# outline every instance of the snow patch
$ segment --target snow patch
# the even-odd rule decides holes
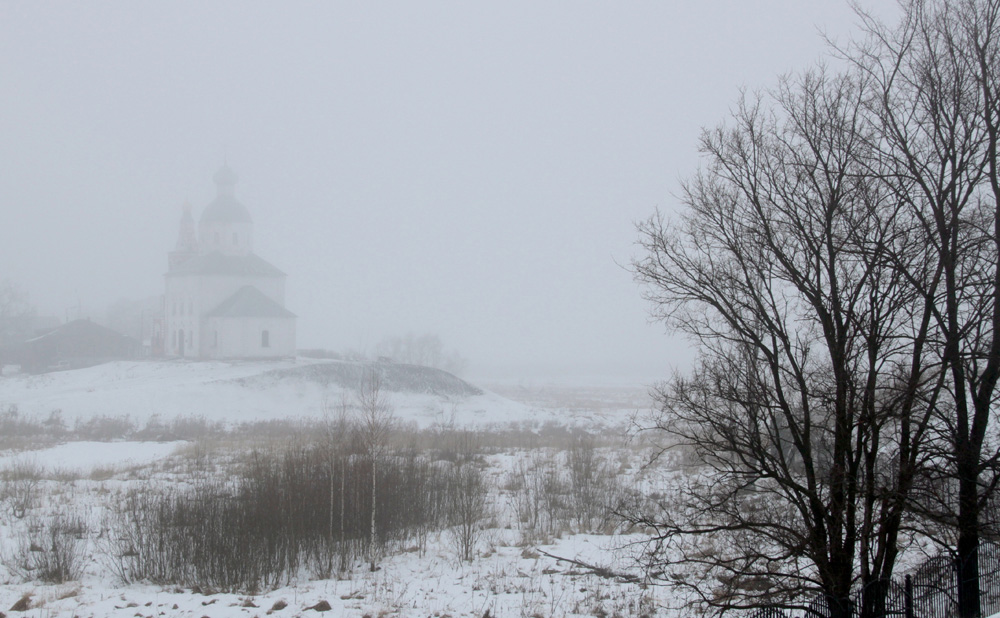
[[[50,470],[62,470],[86,473],[96,468],[119,467],[148,464],[172,454],[178,446],[187,443],[182,441],[174,442],[91,442],[82,441],[67,443],[44,449],[21,453],[8,453],[0,456],[0,470],[25,461],[36,464]]]

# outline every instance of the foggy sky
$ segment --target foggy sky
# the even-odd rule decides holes
[[[431,332],[472,361],[471,374],[506,371],[529,375],[566,372],[656,377],[691,357],[684,344],[647,320],[647,309],[625,266],[636,252],[634,223],[655,211],[676,209],[679,180],[696,169],[698,132],[723,120],[742,86],[768,86],[778,74],[808,66],[825,51],[818,29],[845,41],[856,21],[845,2],[757,1],[546,2],[513,0],[498,2],[0,2],[0,276],[22,284],[42,314],[102,317],[110,301],[162,294],[167,252],[174,246],[182,203],[191,200],[196,218],[215,194],[212,176],[226,158],[241,179],[235,191],[255,219],[254,251],[288,273],[286,306],[298,315],[298,346],[369,350],[386,335]],[[873,9],[890,15],[890,0],[871,1]]]

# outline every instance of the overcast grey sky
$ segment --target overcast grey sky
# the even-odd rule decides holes
[[[472,361],[473,375],[512,369],[526,374],[564,372],[656,376],[688,358],[683,343],[667,338],[661,325],[650,325],[638,289],[624,267],[634,252],[634,223],[658,209],[673,210],[679,180],[696,169],[698,131],[722,121],[742,86],[767,86],[777,75],[817,61],[825,50],[818,29],[845,40],[856,20],[843,0],[734,0],[618,2],[507,0],[500,2],[6,2],[0,2],[0,276],[22,283],[41,312],[60,315],[79,301],[85,314],[99,319],[111,301],[160,294],[184,199],[193,202],[196,218],[215,193],[212,177],[225,156],[241,178],[235,192],[255,219],[255,252],[289,273],[287,306],[298,315],[299,347],[371,349],[386,334],[434,332]],[[875,12],[891,16],[891,0],[871,0]]]

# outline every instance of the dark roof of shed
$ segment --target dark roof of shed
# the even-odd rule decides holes
[[[244,286],[206,315],[206,317],[220,317],[225,318],[248,317],[295,318],[295,314],[289,311],[253,286]]]
[[[178,265],[168,272],[166,276],[191,275],[225,275],[248,276],[285,276],[284,272],[253,253],[243,256],[224,255],[218,252],[213,252],[196,256]]]
[[[84,336],[101,337],[110,341],[124,342],[130,344],[139,342],[130,337],[114,330],[93,322],[88,319],[77,319],[55,327],[31,339],[26,340],[25,343],[30,344],[40,342],[45,340],[64,339]]]

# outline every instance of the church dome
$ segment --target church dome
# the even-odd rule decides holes
[[[224,165],[213,177],[217,187],[217,196],[204,210],[200,219],[202,223],[211,222],[238,223],[253,223],[247,208],[234,197],[234,186],[238,180],[237,176],[228,165]]]
[[[214,174],[213,179],[218,186],[234,186],[238,180],[238,177],[232,169],[225,163],[222,168],[221,168]]]
[[[253,223],[247,208],[232,196],[219,194],[204,210],[201,217],[201,222],[251,223]]]

